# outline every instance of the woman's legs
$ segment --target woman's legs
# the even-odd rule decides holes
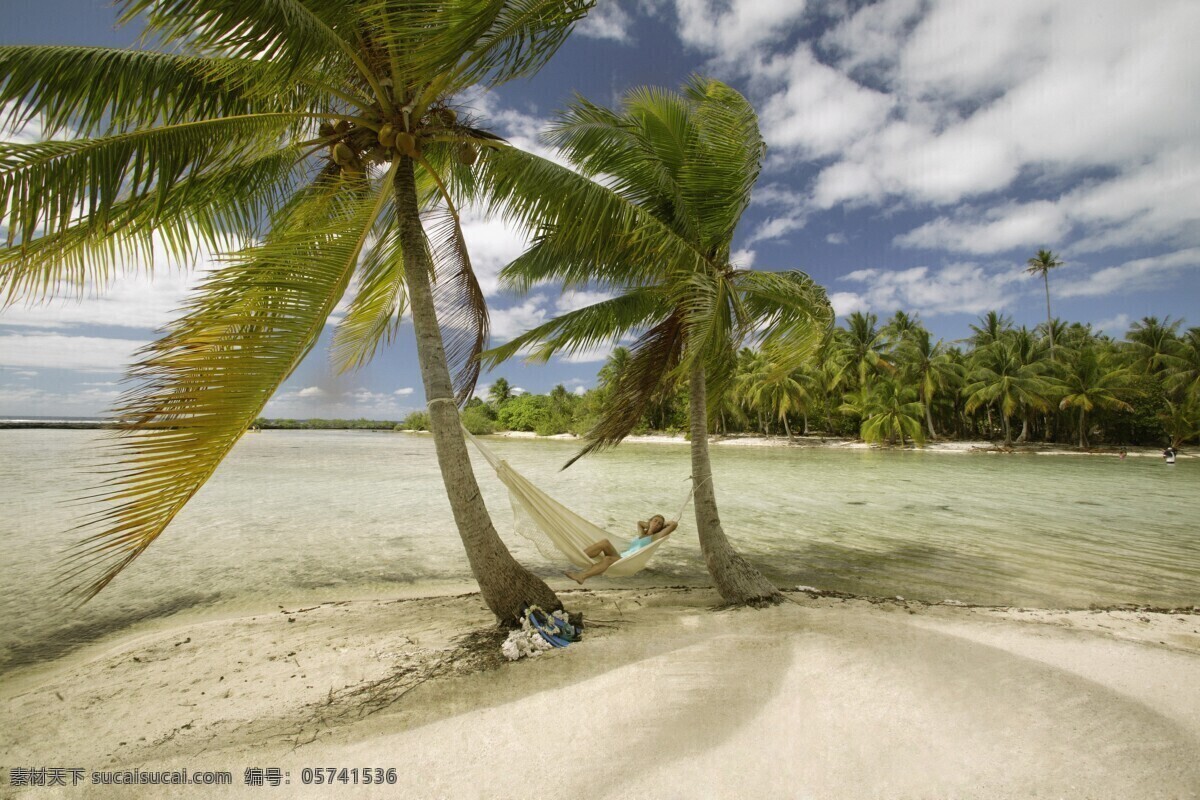
[[[582,572],[565,572],[564,574],[581,584],[589,578],[603,573],[614,563],[620,559],[620,555],[608,539],[602,539],[584,550],[585,555],[589,558],[600,560]]]
[[[587,547],[584,552],[588,558],[595,559],[603,555],[605,556],[619,558],[619,553],[608,539],[603,539]]]
[[[563,573],[581,585],[589,578],[602,574],[606,571],[615,563],[620,560],[620,556],[604,556],[602,559],[584,571],[576,573],[568,572]]]

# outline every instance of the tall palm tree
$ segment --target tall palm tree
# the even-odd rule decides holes
[[[1050,353],[1050,360],[1054,361],[1054,327],[1052,323],[1052,318],[1048,285],[1048,272],[1052,269],[1060,267],[1064,263],[1050,250],[1040,249],[1035,256],[1027,260],[1026,272],[1036,275],[1040,274],[1044,280],[1047,312],[1047,325],[1046,329],[1049,337]]]
[[[40,115],[50,132],[74,129],[80,138],[34,144],[4,144],[0,150],[0,215],[9,225],[9,247],[0,253],[0,287],[8,299],[49,296],[61,284],[103,283],[163,240],[174,257],[185,258],[199,242],[232,251],[225,266],[206,280],[162,338],[143,350],[130,375],[136,383],[115,411],[125,434],[114,444],[119,472],[104,486],[113,505],[92,519],[92,533],[79,547],[69,574],[85,599],[98,592],[153,542],[207,479],[318,339],[330,314],[357,277],[358,288],[334,337],[334,361],[343,368],[358,367],[394,337],[405,305],[411,313],[436,451],[457,527],[485,601],[500,619],[513,619],[529,604],[559,605],[550,588],[515,562],[495,532],[479,493],[461,433],[456,402],[470,397],[479,369],[473,357],[487,341],[487,311],[466,252],[452,191],[472,186],[471,164],[481,150],[507,147],[452,108],[453,97],[472,87],[492,87],[539,69],[589,7],[585,0],[447,0],[434,4],[371,0],[119,0],[123,21],[140,20],[165,53],[81,47],[7,47],[0,50],[0,106],[11,103],[10,125]]]
[[[979,318],[979,325],[970,324],[969,327],[973,333],[969,340],[977,350],[999,341],[1003,335],[1012,329],[1012,318],[994,310],[988,312],[983,316]]]
[[[649,87],[628,92],[615,112],[580,99],[558,117],[547,137],[581,173],[510,151],[495,154],[494,195],[505,195],[509,214],[531,224],[535,246],[503,270],[504,277],[520,289],[544,280],[558,280],[569,286],[594,282],[616,293],[613,298],[551,320],[489,354],[493,364],[526,348],[539,360],[560,351],[573,352],[638,332],[626,371],[599,423],[587,433],[591,441],[584,452],[617,443],[630,432],[652,400],[677,383],[687,381],[696,523],[703,555],[717,588],[728,603],[777,603],[780,593],[732,547],[721,525],[708,451],[709,402],[729,390],[739,345],[754,335],[779,370],[788,372],[813,352],[834,317],[823,290],[801,272],[760,272],[735,268],[730,261],[731,242],[761,168],[765,150],[753,109],[740,94],[719,81],[695,77],[679,93]],[[547,196],[524,192],[505,176],[515,171],[553,189]]]

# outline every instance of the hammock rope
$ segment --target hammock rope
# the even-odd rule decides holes
[[[577,568],[591,567],[595,562],[585,554],[585,549],[601,539],[608,539],[619,552],[627,550],[630,540],[610,533],[580,516],[537,487],[463,427],[464,435],[484,457],[508,490],[514,517],[514,527],[517,532],[532,542],[543,555],[552,560],[562,554]],[[644,569],[658,547],[668,539],[669,534],[618,560],[605,573],[612,577],[628,577]],[[681,517],[696,490],[692,485],[675,520]]]

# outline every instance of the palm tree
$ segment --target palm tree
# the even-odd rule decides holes
[[[201,242],[232,252],[225,267],[206,280],[162,338],[143,350],[130,375],[135,383],[115,411],[126,434],[114,444],[119,472],[104,486],[113,506],[92,519],[93,533],[79,545],[68,576],[85,599],[95,595],[151,544],[211,475],[273,394],[315,344],[331,313],[356,277],[359,287],[334,335],[334,361],[344,369],[360,366],[395,335],[405,304],[412,316],[432,431],[447,493],[471,567],[490,609],[510,621],[529,605],[560,606],[550,588],[515,562],[493,529],[472,472],[455,405],[471,396],[479,368],[474,356],[487,341],[487,311],[466,251],[451,190],[469,188],[478,151],[507,147],[450,106],[453,98],[471,87],[491,87],[537,70],[552,55],[590,4],[582,0],[447,0],[434,4],[370,0],[120,0],[123,21],[138,19],[165,53],[80,47],[7,47],[0,50],[0,105],[15,105],[10,124],[40,115],[50,132],[73,128],[81,138],[68,141],[3,145],[0,151],[0,216],[7,214],[10,246],[0,253],[0,287],[9,299],[50,296],[60,284],[102,283],[162,242],[181,261]]]
[[[1167,387],[1179,397],[1200,399],[1200,327],[1191,327],[1179,340],[1167,377]]]
[[[735,268],[730,262],[731,242],[766,153],[753,109],[740,94],[719,81],[695,77],[679,93],[653,88],[630,91],[616,112],[579,98],[555,123],[547,137],[582,174],[511,151],[496,154],[495,195],[505,195],[509,215],[530,224],[536,244],[502,272],[510,284],[526,289],[543,280],[561,280],[566,286],[595,282],[617,293],[613,298],[551,320],[490,353],[493,364],[527,347],[536,359],[616,341],[626,334],[639,333],[624,374],[599,422],[587,434],[591,441],[583,453],[618,443],[633,429],[649,404],[679,382],[687,381],[696,523],[706,563],[722,597],[729,603],[758,604],[779,602],[780,593],[732,547],[721,526],[708,452],[709,400],[722,396],[732,383],[738,347],[751,336],[760,336],[762,349],[781,371],[789,372],[813,352],[834,317],[823,290],[801,272],[760,272]],[[523,191],[508,175],[514,171],[554,190],[544,196]]]
[[[1176,355],[1179,349],[1178,330],[1183,320],[1172,320],[1168,316],[1161,321],[1155,316],[1148,316],[1137,322],[1133,323],[1126,335],[1128,349],[1133,355],[1135,369],[1146,374],[1156,374],[1163,373],[1176,364]]]
[[[918,397],[924,411],[925,420],[931,440],[937,438],[931,413],[931,407],[936,395],[951,386],[961,375],[961,370],[947,351],[941,339],[934,343],[931,333],[923,327],[917,327],[911,331],[901,347],[900,353],[904,356],[905,371],[916,384]]]
[[[875,314],[865,314],[861,312],[852,312],[847,318],[845,328],[836,331],[840,345],[848,352],[850,362],[856,366],[859,384],[864,385],[876,374],[881,372],[894,373],[894,367],[885,356],[891,345],[891,340],[886,329],[877,328],[878,319]]]
[[[973,332],[973,336],[969,340],[977,350],[990,345],[1000,340],[1004,334],[1012,329],[1012,318],[994,310],[979,318],[979,325],[968,325]]]
[[[1158,417],[1170,440],[1170,445],[1177,448],[1189,441],[1200,437],[1200,399],[1189,397],[1182,401],[1178,402],[1167,401],[1164,409]]]
[[[1078,409],[1078,442],[1081,449],[1087,449],[1087,415],[1097,408],[1131,411],[1132,407],[1117,396],[1128,382],[1128,372],[1124,369],[1116,368],[1109,358],[1096,346],[1086,346],[1071,353],[1064,367],[1063,375],[1064,393],[1060,403],[1060,409]]]
[[[997,406],[1001,413],[1005,446],[1012,445],[1010,418],[1022,408],[1045,409],[1049,407],[1047,396],[1051,388],[1043,376],[1044,369],[1041,364],[1023,364],[1014,343],[1006,337],[975,351],[973,368],[962,391],[967,400],[966,409],[969,414],[981,406]]]
[[[1049,337],[1050,353],[1050,360],[1054,361],[1054,328],[1052,321],[1048,283],[1048,272],[1052,269],[1062,266],[1064,262],[1058,259],[1054,253],[1048,250],[1040,249],[1035,257],[1028,259],[1025,272],[1032,274],[1039,274],[1044,278],[1047,313],[1047,333]]]
[[[881,379],[873,385],[867,394],[861,412],[863,419],[860,431],[861,438],[865,441],[875,443],[886,441],[890,446],[899,442],[903,446],[906,437],[911,438],[919,445],[925,444],[921,424],[921,405],[917,400],[917,392],[893,379]]]
[[[488,388],[488,395],[489,401],[497,410],[511,399],[513,395],[512,388],[508,381],[502,377],[498,377]]]

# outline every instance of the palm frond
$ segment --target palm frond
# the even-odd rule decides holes
[[[646,332],[629,349],[629,358],[598,421],[585,435],[590,442],[564,465],[563,470],[589,453],[618,444],[637,426],[654,400],[662,395],[665,387],[673,386],[678,379],[680,362],[685,340],[683,324],[677,315],[672,315]]]
[[[371,192],[366,182],[330,176],[322,179],[293,204],[287,224],[280,222],[265,243],[242,252],[204,284],[189,305],[187,315],[169,327],[165,336],[145,349],[129,375],[138,385],[120,400],[115,414],[125,433],[113,443],[115,475],[102,486],[106,508],[89,516],[81,528],[96,531],[80,542],[68,558],[62,579],[71,584],[70,591],[86,601],[101,590],[161,534],[167,525],[202,486],[270,398],[316,342],[329,315],[344,292],[375,221],[391,191],[390,179]]]
[[[0,218],[8,227],[8,244],[32,241],[40,229],[51,235],[67,229],[82,213],[99,225],[110,224],[109,210],[120,201],[143,201],[158,209],[167,206],[172,191],[182,182],[210,173],[229,170],[279,150],[281,137],[298,123],[297,114],[273,113],[186,122],[95,139],[18,144],[0,143]]]
[[[750,271],[739,273],[735,280],[749,319],[754,320],[763,332],[761,348],[778,367],[780,372],[792,372],[811,358],[831,331],[835,316],[825,290],[805,273],[794,270],[781,272]]]
[[[389,51],[396,69],[395,80],[406,86],[424,85],[431,76],[438,76],[436,94],[450,94],[475,85],[492,87],[539,70],[565,40],[575,22],[584,16],[594,0],[450,0],[446,2],[395,2],[391,0],[365,0],[362,13],[373,21],[377,42]]]
[[[403,256],[399,236],[395,235],[396,215],[385,210],[380,218],[387,218],[389,224],[376,233],[377,240],[366,256],[359,271],[360,281],[359,287],[344,317],[335,330],[331,346],[332,363],[338,372],[361,368],[371,360],[380,345],[391,344],[399,327],[406,304]]]
[[[510,147],[498,147],[481,155],[477,173],[481,195],[489,197],[490,209],[533,233],[536,242],[553,240],[541,253],[550,260],[539,262],[527,259],[505,270],[505,277],[517,286],[528,287],[541,280],[558,279],[573,285],[585,285],[591,281],[618,287],[655,283],[661,278],[664,264],[676,269],[706,270],[708,263],[703,254],[650,213],[591,180],[557,164]]]
[[[737,225],[750,200],[752,189],[758,178],[765,155],[765,145],[760,134],[754,109],[741,94],[722,82],[696,76],[685,86],[685,93],[695,104],[695,126],[700,132],[680,171],[680,192],[699,225],[700,248],[721,260],[727,259],[727,250],[718,253],[731,242]]]
[[[192,120],[286,111],[331,104],[332,97],[311,86],[303,86],[271,62],[241,59],[209,58],[170,53],[73,46],[0,46],[0,108],[9,108],[0,126],[14,129],[37,117],[50,138],[64,130],[86,137]]]
[[[544,362],[557,353],[571,355],[608,344],[614,344],[637,329],[644,328],[662,320],[670,312],[660,292],[652,288],[632,289],[621,295],[566,313],[482,354],[482,363],[490,369],[528,348],[530,361]]]
[[[318,65],[328,65],[331,59],[352,62],[353,29],[356,21],[355,6],[342,0],[118,0],[122,23],[140,21],[146,24],[146,34],[206,54],[249,60],[264,60],[298,71],[315,70]]]
[[[458,215],[451,206],[444,205],[427,215],[426,233],[437,280],[433,293],[448,366],[451,371],[456,399],[459,404],[465,403],[473,394],[481,369],[479,356],[487,345],[489,328],[489,317],[485,298],[471,264]]]
[[[174,263],[189,264],[201,245],[213,252],[226,251],[259,236],[268,213],[298,189],[308,173],[298,161],[300,152],[290,146],[221,171],[215,171],[177,185],[162,205],[146,203],[141,198],[115,202],[108,210],[106,225],[93,217],[81,217],[61,231],[0,250],[0,307],[21,300],[37,302],[60,296],[81,296],[87,288],[102,289],[116,275],[150,268],[156,253],[164,247]]]

